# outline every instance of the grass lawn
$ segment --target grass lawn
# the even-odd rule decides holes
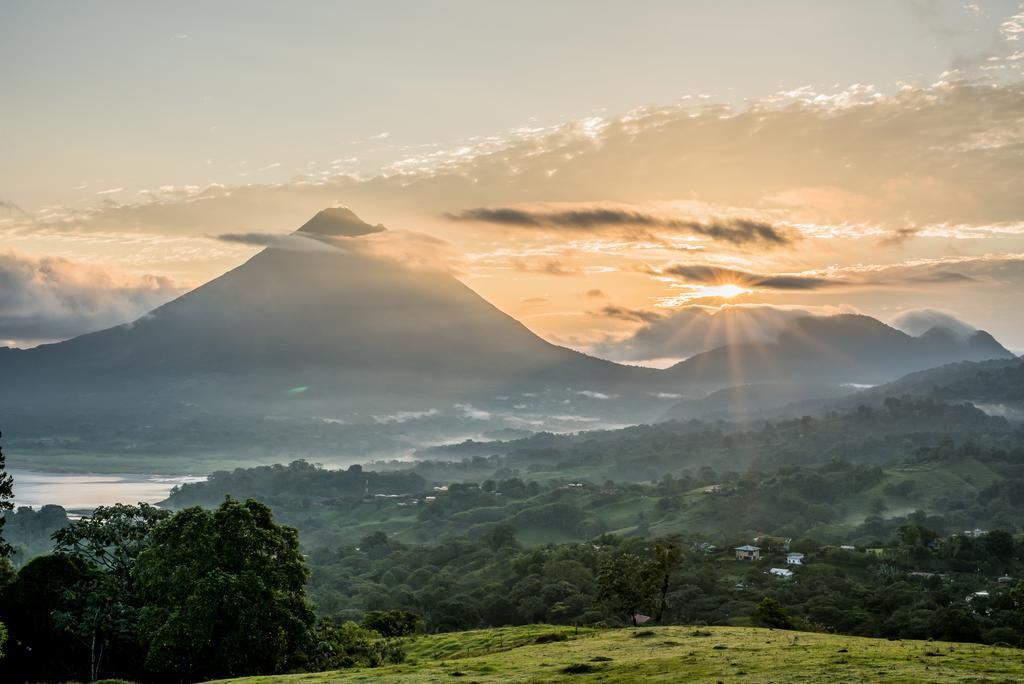
[[[322,673],[227,680],[246,684],[356,682],[562,682],[593,681],[616,682],[834,682],[838,683],[869,682],[1024,682],[1024,650],[979,645],[920,641],[896,641],[739,627],[656,627],[648,629],[581,630],[578,634],[571,628],[536,625],[419,637],[409,644],[409,663],[377,669],[356,669]]]

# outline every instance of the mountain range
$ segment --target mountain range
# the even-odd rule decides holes
[[[624,366],[549,343],[486,301],[449,273],[382,254],[374,248],[387,229],[365,223],[348,209],[325,209],[283,241],[276,242],[236,268],[131,323],[28,350],[0,349],[0,415],[8,418],[5,431],[75,433],[75,425],[162,425],[182,415],[203,417],[190,425],[200,443],[216,428],[219,418],[335,416],[340,422],[365,420],[376,412],[431,412],[446,406],[482,406],[486,411],[530,412],[533,429],[549,428],[548,417],[573,412],[624,422],[657,420],[675,395],[695,399],[722,388],[765,383],[791,386],[777,395],[793,398],[796,385],[817,393],[849,383],[874,384],[950,362],[1014,358],[988,333],[934,328],[915,338],[864,315],[799,318],[783,330],[776,341],[724,346],[703,352],[665,370]]]

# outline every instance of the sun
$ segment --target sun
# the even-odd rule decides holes
[[[702,286],[700,293],[701,297],[710,297],[731,298],[751,292],[750,290],[733,283],[724,284],[709,286]]]

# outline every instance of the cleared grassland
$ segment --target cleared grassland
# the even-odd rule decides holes
[[[881,682],[904,683],[933,682],[1024,682],[1024,650],[971,644],[923,641],[898,641],[752,628],[724,627],[655,627],[648,629],[580,630],[578,634],[570,628],[535,625],[418,637],[408,645],[409,663],[374,669],[355,669],[321,673],[223,680],[248,684],[355,682],[646,682]]]

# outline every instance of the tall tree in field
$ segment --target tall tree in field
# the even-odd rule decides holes
[[[637,614],[642,611],[651,612],[656,621],[660,621],[667,606],[667,597],[671,575],[680,562],[681,550],[677,545],[663,541],[658,542],[643,555],[632,553],[620,553],[604,559],[601,563],[598,574],[599,597],[617,612],[626,614],[633,625],[637,625]]]
[[[254,674],[277,674],[300,664],[306,648],[310,645],[314,616],[304,590],[309,571],[299,550],[297,530],[275,524],[268,506],[254,500],[240,502],[229,498],[214,512],[195,507],[183,510],[154,528],[134,570],[144,602],[140,622],[147,669],[163,678],[188,681]]]
[[[648,571],[651,576],[651,581],[657,589],[657,600],[655,606],[655,619],[660,622],[665,611],[668,607],[667,597],[672,573],[679,564],[682,556],[682,549],[677,544],[661,542],[655,545],[653,556],[648,565]]]
[[[655,592],[645,560],[636,554],[622,553],[603,560],[600,566],[598,576],[599,598],[608,604],[615,612],[627,615],[634,627],[637,625],[637,616],[641,611],[650,610]]]

